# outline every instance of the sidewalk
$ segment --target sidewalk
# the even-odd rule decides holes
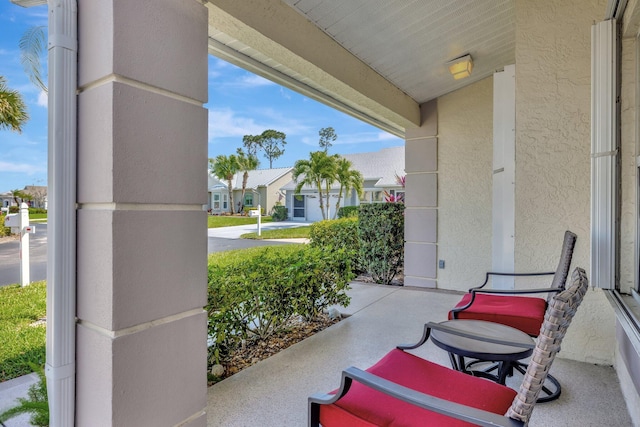
[[[257,224],[250,224],[248,225],[243,225],[226,227],[210,228],[208,230],[208,236],[213,237],[235,239],[239,239],[242,234],[257,232]],[[292,228],[310,225],[312,223],[288,221],[284,221],[280,222],[270,222],[261,224],[261,230],[279,229]]]
[[[27,397],[27,393],[30,386],[38,382],[38,378],[37,374],[34,373],[0,383],[0,413],[12,407],[18,403],[17,399],[21,397]],[[27,414],[23,414],[5,422],[6,427],[28,427],[32,425],[29,422],[31,415]]]

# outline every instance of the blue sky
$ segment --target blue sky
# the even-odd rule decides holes
[[[324,127],[333,127],[338,137],[329,152],[341,154],[376,151],[387,147],[403,145],[404,141],[383,131],[292,91],[214,57],[209,56],[209,102],[205,105],[209,111],[208,147],[209,157],[234,153],[238,147],[242,147],[243,135],[257,135],[270,128],[283,132],[287,135],[284,155],[274,161],[273,167],[292,166],[297,159],[308,158],[310,152],[318,149],[318,131]],[[47,24],[47,7],[43,6],[27,9],[14,5],[7,0],[0,0],[0,74],[7,79],[9,87],[20,91],[26,101],[30,118],[22,134],[0,129],[0,192],[23,188],[27,185],[47,185],[47,96],[30,83],[20,64],[18,41],[28,27]],[[260,155],[260,168],[269,168],[268,160]]]

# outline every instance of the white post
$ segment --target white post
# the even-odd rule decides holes
[[[258,209],[258,218],[257,222],[258,232],[258,236],[261,236],[261,206],[259,203],[257,207]]]
[[[75,425],[75,416],[76,284],[76,137],[77,46],[77,0],[48,0],[49,11],[48,62],[49,66],[48,127],[48,202],[47,301],[46,375],[51,427],[66,427]]]
[[[20,240],[20,270],[21,286],[27,286],[30,282],[30,270],[29,233],[26,229],[29,225],[29,213],[27,204],[23,202],[20,206],[19,220]]]

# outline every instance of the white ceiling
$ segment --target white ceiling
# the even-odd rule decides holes
[[[495,71],[515,62],[515,0],[281,0],[284,7],[290,7],[356,57],[419,104],[423,103],[492,75]],[[331,91],[307,76],[247,45],[210,24],[209,31],[210,53],[337,108],[396,134],[401,134],[402,130],[371,112],[359,110],[359,106],[342,97],[341,91]],[[470,53],[475,63],[471,77],[455,81],[448,71],[447,61]],[[269,13],[269,6],[264,6],[262,13]],[[208,0],[214,4],[218,0]]]
[[[515,0],[283,0],[341,45],[419,103],[424,102],[491,75],[495,71],[515,62]],[[474,68],[471,78],[455,81],[448,72],[446,61],[471,53],[474,61]]]

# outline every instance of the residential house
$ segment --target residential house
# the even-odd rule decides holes
[[[50,7],[49,37],[50,79],[57,87],[48,95],[59,114],[50,114],[49,197],[59,211],[49,222],[50,272],[48,295],[55,316],[47,316],[47,332],[54,341],[46,354],[53,425],[171,425],[206,426],[206,362],[206,229],[201,206],[207,203],[207,182],[202,172],[207,155],[208,54],[213,54],[405,139],[405,284],[458,291],[477,284],[485,271],[497,268],[519,271],[553,270],[564,231],[570,229],[579,235],[572,264],[587,268],[592,286],[564,341],[560,357],[615,367],[632,420],[640,425],[640,313],[634,298],[640,289],[639,175],[638,162],[640,3],[636,0],[516,0],[347,2],[340,0],[173,0],[137,2],[60,0]],[[456,80],[449,72],[450,61],[469,54],[473,61]],[[438,269],[438,259],[446,260],[446,268]]]
[[[20,191],[30,196],[30,200],[27,201],[30,207],[47,209],[48,204],[47,193],[47,187],[43,186],[27,185]],[[18,206],[12,192],[0,193],[0,206],[5,208],[13,206]]]
[[[284,168],[260,169],[249,171],[245,191],[244,200],[242,200],[242,185],[244,172],[237,172],[232,179],[233,187],[233,198],[235,205],[234,212],[239,212],[242,207],[249,208],[256,208],[260,204],[264,214],[269,214],[275,203],[284,203],[284,195],[280,190],[283,184],[291,180],[292,167]],[[229,199],[228,184],[224,181],[218,179],[210,173],[208,179],[208,209],[211,214],[221,214],[230,212],[231,208]]]
[[[0,193],[0,204],[2,208],[7,208],[16,204],[13,196],[12,192],[3,192],[5,193]]]
[[[376,203],[385,201],[385,191],[389,195],[394,197],[404,197],[404,188],[398,180],[404,176],[405,146],[387,148],[374,152],[347,154],[341,155],[352,163],[352,169],[359,171],[363,177],[363,190],[362,197],[358,196],[355,191],[350,190],[348,194],[343,194],[339,201],[339,206],[357,206],[362,203]],[[286,194],[286,203],[289,219],[312,222],[324,219],[320,208],[317,188],[305,184],[299,193],[295,191],[298,184],[293,180],[281,188]],[[339,183],[335,182],[330,187],[330,198],[329,219],[333,218],[340,188]]]

